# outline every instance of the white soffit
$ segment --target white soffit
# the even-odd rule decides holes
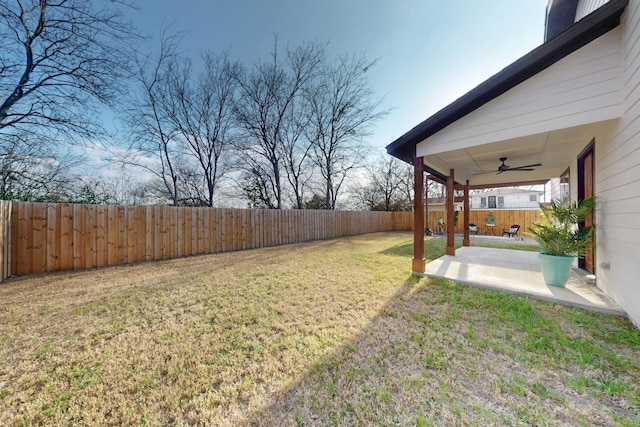
[[[618,119],[615,119],[587,125],[541,133],[460,149],[424,156],[424,161],[427,166],[445,175],[453,168],[456,181],[463,182],[468,179],[472,185],[493,184],[504,182],[546,179],[557,177],[575,160],[579,152],[594,139],[607,138]],[[533,171],[525,171],[502,173],[479,173],[483,171],[497,171],[501,157],[507,157],[506,164],[512,167],[542,163]]]
[[[477,145],[484,145],[497,141],[517,139],[530,135],[587,125],[621,117],[623,113],[621,42],[620,29],[615,29],[508,91],[454,122],[416,145],[416,154],[424,156],[447,152],[453,149],[469,149]]]

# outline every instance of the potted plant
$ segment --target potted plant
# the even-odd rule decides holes
[[[584,257],[587,250],[592,245],[592,238],[593,226],[579,227],[579,224],[592,214],[595,207],[595,196],[573,203],[569,198],[565,198],[553,201],[547,205],[541,205],[543,220],[535,223],[529,230],[529,234],[540,244],[540,252],[538,256],[546,285],[559,286],[564,286],[568,280],[575,257]]]

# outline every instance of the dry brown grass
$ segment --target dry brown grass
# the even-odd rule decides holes
[[[640,337],[626,320],[532,301],[524,298],[409,277],[407,251],[412,236],[400,233],[383,233],[343,239],[81,272],[14,279],[0,285],[0,425],[322,425],[591,424],[610,425],[639,423]],[[436,239],[428,250],[436,257],[442,249]]]

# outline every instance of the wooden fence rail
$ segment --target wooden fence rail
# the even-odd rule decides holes
[[[109,266],[203,254],[273,246],[383,231],[411,231],[413,223],[413,212],[324,211],[318,210],[265,210],[155,206],[122,206],[37,203],[0,201],[0,281],[9,276]],[[506,211],[497,210],[492,212],[496,219],[496,233],[512,224],[520,224],[523,231],[539,218],[540,212],[536,210]],[[471,222],[483,228],[489,211],[470,211]],[[434,230],[439,217],[447,218],[444,212],[428,211],[427,224]],[[455,231],[461,234],[463,221],[461,214]]]

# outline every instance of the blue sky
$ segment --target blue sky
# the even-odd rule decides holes
[[[259,58],[267,58],[273,46],[273,35],[277,33],[281,42],[295,46],[305,41],[329,42],[329,54],[363,53],[370,59],[378,59],[377,65],[368,72],[372,87],[378,97],[383,98],[383,107],[392,111],[378,123],[369,141],[380,150],[414,126],[526,53],[542,43],[547,0],[255,0],[147,0],[132,18],[141,30],[152,36],[157,36],[163,23],[171,25],[171,31],[186,31],[181,48],[196,58],[202,49],[217,52],[227,49],[245,64],[250,64]]]

